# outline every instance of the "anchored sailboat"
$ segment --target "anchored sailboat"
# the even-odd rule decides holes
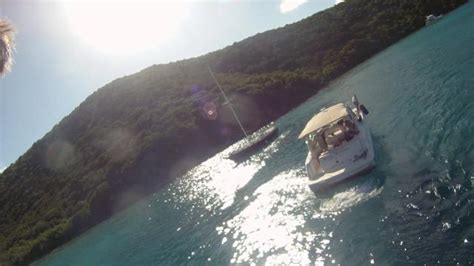
[[[254,153],[259,149],[262,148],[270,142],[277,134],[278,130],[274,122],[271,123],[261,128],[249,136],[244,127],[232,105],[214,74],[209,65],[208,69],[211,76],[222,94],[225,100],[224,105],[227,105],[230,109],[233,115],[245,137],[245,138],[234,144],[235,147],[226,157],[235,161],[241,161]]]

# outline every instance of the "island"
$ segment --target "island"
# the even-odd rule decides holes
[[[468,0],[347,0],[293,24],[258,34],[214,52],[198,57],[165,64],[151,66],[137,73],[116,79],[92,94],[0,175],[0,265],[25,265],[43,256],[141,198],[156,190],[241,138],[243,134],[232,118],[207,70],[210,65],[229,96],[245,127],[251,132],[276,119],[315,94],[333,80],[382,50],[423,27],[427,14],[446,14]]]

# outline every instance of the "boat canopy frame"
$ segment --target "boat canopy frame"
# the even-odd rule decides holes
[[[309,120],[302,132],[301,132],[297,138],[302,139],[311,134],[329,126],[333,124],[343,118],[348,117],[352,118],[353,112],[347,107],[344,104],[340,103],[330,107],[322,109],[320,112],[313,116],[310,121]]]

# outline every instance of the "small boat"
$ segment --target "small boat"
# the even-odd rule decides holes
[[[301,139],[305,138],[308,148],[308,153],[305,164],[309,179],[308,184],[311,189],[315,192],[320,192],[344,180],[357,175],[375,166],[373,144],[366,118],[368,111],[365,107],[359,103],[355,94],[352,99],[352,107],[342,103],[339,103],[327,108],[324,108],[310,119],[301,133],[298,138]]]
[[[442,14],[438,16],[436,16],[432,14],[431,14],[427,16],[426,15],[425,24],[427,26],[434,23],[442,18],[443,16]]]
[[[224,105],[227,105],[230,109],[241,130],[245,137],[241,140],[234,144],[230,147],[232,151],[228,154],[223,157],[233,160],[237,162],[241,162],[254,153],[268,144],[277,136],[278,130],[274,122],[272,122],[256,131],[252,134],[248,135],[236,112],[233,107],[231,102],[226,95],[220,84],[214,74],[209,65],[208,70],[211,76],[224,97]]]
[[[264,147],[270,143],[278,134],[278,129],[273,121],[271,123],[261,128],[252,134],[232,145],[230,153],[224,156],[227,158],[238,162],[242,161],[250,156],[260,149]]]

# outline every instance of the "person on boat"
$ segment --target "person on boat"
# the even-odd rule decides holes
[[[312,163],[310,165],[310,169],[307,169],[313,173],[317,173],[321,171],[320,166],[319,160],[319,156],[325,151],[328,149],[327,145],[322,134],[312,134],[306,142],[308,146],[309,150],[311,154],[311,159]]]
[[[345,139],[347,142],[351,140],[354,136],[358,134],[358,131],[357,131],[353,122],[345,119],[343,119],[341,124],[344,130],[345,134]]]

